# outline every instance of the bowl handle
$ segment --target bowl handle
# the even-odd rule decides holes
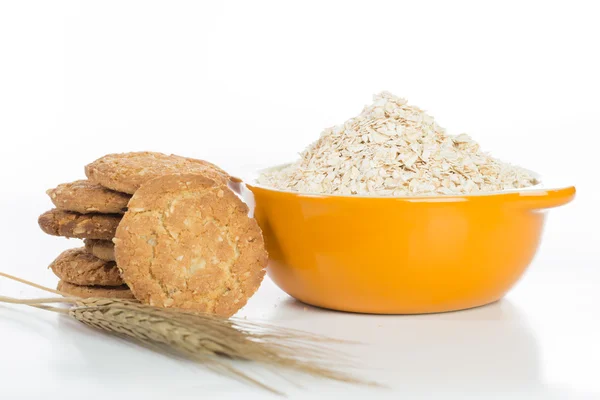
[[[518,202],[519,206],[523,205],[527,208],[534,209],[544,209],[558,207],[566,204],[573,200],[577,191],[574,186],[564,188],[545,190],[544,191],[522,192],[520,193]]]

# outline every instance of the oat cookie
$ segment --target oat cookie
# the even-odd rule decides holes
[[[254,219],[248,217],[248,207],[226,186],[203,175],[176,174],[157,178],[144,185],[134,195],[115,236],[115,255],[124,280],[142,303],[163,307],[174,307],[230,316],[246,304],[248,298],[254,294],[263,279],[268,258],[261,231]]]
[[[94,184],[86,180],[79,180],[74,182],[62,184],[53,189],[50,189],[46,192],[55,206],[59,209],[76,212],[84,214],[91,213],[125,213],[128,202],[131,196],[127,194],[107,189],[100,185]]]
[[[86,251],[91,254],[102,260],[109,261],[115,261],[114,250],[114,243],[111,241],[105,240],[85,239],[84,242]]]
[[[62,253],[50,264],[49,268],[62,280],[71,284],[93,286],[93,285],[108,286],[119,286],[124,284],[115,262],[102,260],[89,253],[84,248],[68,249]]]
[[[177,173],[201,173],[207,175],[216,180],[227,182],[230,177],[227,173],[209,162],[184,157],[153,152],[133,152],[118,154],[110,154],[100,158],[85,167],[85,172],[90,181],[101,185],[107,188],[121,192],[133,194],[144,183],[159,176]]]
[[[52,209],[41,215],[38,219],[38,223],[42,230],[49,235],[69,237],[70,238],[83,238],[107,240],[111,240],[114,236],[116,229],[122,217],[121,215],[111,214],[82,214],[66,211],[56,209]]]
[[[71,284],[61,280],[57,286],[57,290],[65,294],[78,297],[85,298],[95,297],[100,298],[111,298],[128,299],[132,300],[135,299],[132,293],[126,285],[110,287],[102,286],[82,286]]]

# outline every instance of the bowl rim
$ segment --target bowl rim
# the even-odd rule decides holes
[[[400,200],[414,202],[452,202],[465,201],[469,199],[508,196],[514,197],[515,195],[529,198],[538,196],[542,197],[554,193],[575,194],[575,186],[558,182],[554,182],[550,181],[550,186],[547,179],[542,179],[541,175],[533,171],[524,169],[531,174],[538,180],[538,184],[525,188],[467,194],[440,194],[405,196],[384,196],[329,194],[325,193],[306,193],[279,189],[257,183],[258,176],[262,173],[280,169],[292,164],[293,163],[284,163],[265,168],[256,169],[249,173],[244,174],[240,180],[248,187],[252,189],[258,189],[276,193],[291,195],[306,198],[359,199],[384,200]]]

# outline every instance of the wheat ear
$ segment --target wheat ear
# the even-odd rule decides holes
[[[324,343],[340,341],[305,332],[234,318],[227,318],[175,309],[165,309],[120,299],[65,297],[22,299],[0,296],[0,302],[25,305],[67,315],[89,326],[115,335],[133,340],[149,348],[177,355],[203,364],[215,371],[278,394],[284,394],[272,386],[235,368],[235,360],[258,362],[277,374],[282,369],[290,369],[314,376],[349,383],[378,386],[378,384],[361,379],[340,371],[338,367],[348,365],[348,358],[326,347]],[[5,273],[0,272],[1,276],[53,293],[62,293]],[[62,304],[70,307],[57,307],[49,304]]]

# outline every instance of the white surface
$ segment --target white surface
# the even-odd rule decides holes
[[[595,3],[472,2],[297,2],[204,2],[106,1],[102,2],[18,1],[0,3],[0,186],[2,270],[51,286],[57,281],[45,267],[60,251],[77,243],[43,235],[36,225],[37,216],[51,206],[43,191],[59,183],[82,177],[83,165],[108,152],[152,150],[206,158],[234,172],[288,161],[325,128],[357,114],[373,93],[385,88],[430,111],[450,133],[468,132],[493,154],[555,179],[576,183],[579,195],[573,204],[551,211],[540,251],[523,280],[498,304],[464,312],[424,316],[370,316],[345,314],[305,307],[283,294],[268,279],[239,315],[367,343],[346,349],[359,358],[365,375],[389,384],[389,390],[373,390],[308,379],[304,390],[281,383],[291,397],[398,398],[599,398],[600,316],[600,243],[598,207],[599,65],[596,39],[600,34]],[[0,399],[263,398],[265,394],[197,368],[112,339],[45,312],[0,305]],[[0,279],[0,294],[29,297],[39,293]]]

